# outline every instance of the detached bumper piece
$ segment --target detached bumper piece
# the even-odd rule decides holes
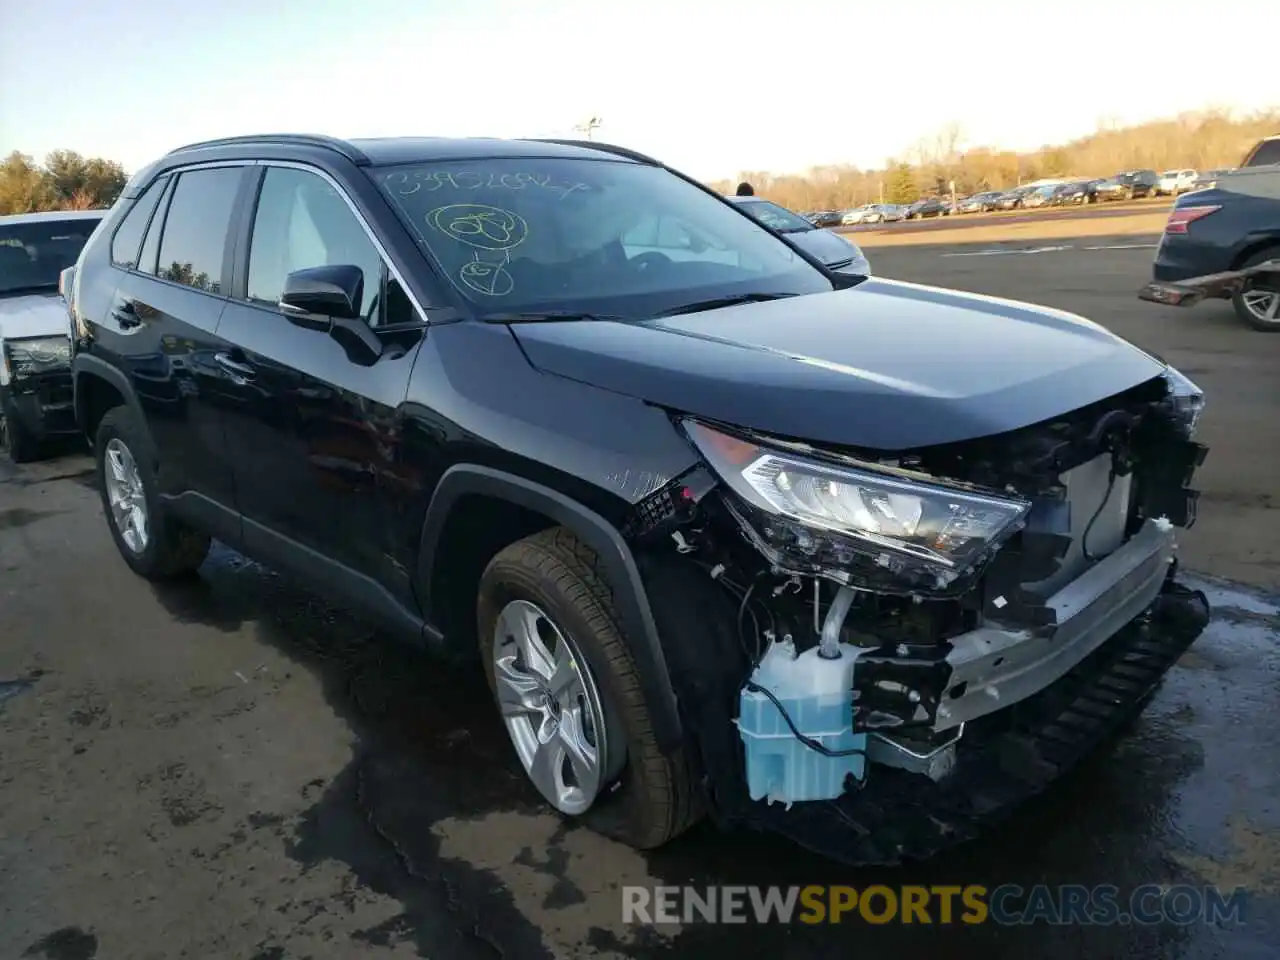
[[[1228,298],[1243,291],[1253,277],[1269,273],[1280,274],[1280,260],[1271,260],[1245,269],[1211,274],[1176,282],[1152,282],[1141,288],[1138,294],[1139,299],[1171,306],[1190,307],[1207,298]]]
[[[1205,596],[1168,579],[1151,607],[1046,689],[1000,712],[969,722],[952,751],[935,750],[947,768],[940,771],[907,759],[896,769],[879,763],[864,787],[831,802],[810,804],[784,812],[780,806],[757,806],[752,825],[778,832],[811,849],[853,865],[886,864],[922,859],[978,835],[1059,778],[1140,711],[1166,672],[1204,630],[1210,614]],[[872,750],[875,759],[886,756],[883,747]]]
[[[24,428],[37,439],[77,433],[74,411],[73,391],[70,373],[59,372],[28,377],[16,378],[10,382],[9,388],[12,404]]]

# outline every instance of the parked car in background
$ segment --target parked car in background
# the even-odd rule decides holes
[[[1055,184],[1047,184],[1029,191],[1023,196],[1021,206],[1025,208],[1035,208],[1050,205],[1054,196],[1061,185]]]
[[[69,356],[70,347],[68,307],[59,290],[60,272],[75,262],[88,239],[101,222],[106,210],[33,213],[0,217],[0,453],[19,463],[38,459],[48,439],[76,433]]]
[[[818,227],[794,212],[763,198],[734,196],[725,198],[742,209],[759,222],[785,236],[799,247],[817,258],[833,271],[865,276],[871,275],[871,268],[861,248],[843,235]]]
[[[947,204],[944,200],[938,197],[931,197],[918,200],[907,207],[905,214],[905,220],[944,216],[949,212]]]
[[[955,212],[959,214],[986,212],[996,209],[996,203],[1003,194],[999,191],[986,191],[958,200],[955,206]]]
[[[829,227],[841,225],[843,215],[841,211],[826,210],[817,212],[810,218],[814,225],[820,227]]]
[[[1280,258],[1280,164],[1245,167],[1221,175],[1213,186],[1178,196],[1168,218],[1153,264],[1153,279],[1158,282],[1177,282],[1250,267]],[[1230,296],[1239,318],[1259,331],[1280,332],[1280,274],[1263,273],[1241,288],[1213,294],[1217,296]]]
[[[1133,200],[1155,195],[1159,181],[1159,175],[1153,170],[1138,170],[1118,174],[1097,184],[1097,196],[1103,200]]]
[[[1280,165],[1280,135],[1265,137],[1256,145],[1245,158],[1241,165],[1242,168],[1259,166]]]
[[[843,213],[840,223],[845,226],[863,224],[871,212],[871,204],[858,207],[852,208]]]
[[[902,205],[877,203],[870,204],[863,208],[861,222],[868,223],[897,222],[905,219],[905,209]]]
[[[1097,179],[1077,181],[1062,185],[1054,195],[1053,200],[1054,205],[1080,205],[1097,202],[1097,186],[1101,181]]]
[[[1190,169],[1181,169],[1161,172],[1156,191],[1157,195],[1164,195],[1175,196],[1192,189],[1198,175],[1197,171]]]
[[[1216,185],[1217,180],[1225,174],[1230,173],[1233,168],[1219,168],[1202,172],[1198,174],[1193,183],[1191,189],[1198,190],[1210,188]]]
[[[1024,187],[1018,187],[1005,192],[998,197],[994,204],[996,210],[1012,210],[1022,207],[1025,197],[1031,192],[1032,188]]]

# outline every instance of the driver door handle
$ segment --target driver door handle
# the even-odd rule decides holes
[[[218,366],[231,375],[233,381],[239,384],[247,383],[254,378],[255,371],[252,366],[235,361],[226,353],[215,353],[214,360]]]

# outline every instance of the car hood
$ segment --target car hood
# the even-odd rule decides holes
[[[815,229],[788,234],[787,238],[804,250],[828,265],[848,261],[851,257],[857,260],[863,259],[862,250],[837,234],[821,229]]]
[[[52,335],[65,335],[68,331],[68,316],[66,304],[55,290],[48,293],[28,294],[0,298],[0,339],[12,339]]]
[[[539,370],[645,400],[669,409],[792,439],[893,452],[991,435],[1039,422],[1117,393],[1162,373],[1164,364],[1088,320],[1048,308],[894,281],[869,279],[848,290],[736,306],[645,322],[578,321],[517,325],[512,328],[531,363]]]

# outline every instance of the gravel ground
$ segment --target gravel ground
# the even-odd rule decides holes
[[[1280,431],[1275,416],[1280,338],[1248,331],[1220,304],[1180,312],[1139,303],[1132,294],[1145,278],[1151,250],[1071,250],[964,257],[947,247],[872,251],[879,274],[1048,303],[1088,315],[1177,363],[1210,392],[1203,433],[1213,449],[1203,469],[1201,522],[1186,535],[1183,559],[1216,604],[1215,623],[1169,676],[1141,720],[1063,783],[985,839],[922,866],[850,872],[765,837],[696,830],[661,852],[641,855],[548,816],[521,781],[478,674],[433,663],[269,571],[218,549],[194,582],[161,589],[134,578],[113,551],[83,455],[0,472],[0,956],[61,960],[381,958],[703,957],[715,952],[761,958],[940,955],[963,957],[1273,957],[1280,934],[1280,786],[1274,718],[1280,703],[1280,609],[1274,596],[1280,536],[1271,486],[1280,474]],[[984,927],[936,929],[847,923],[837,927],[628,926],[621,921],[621,884],[826,883],[984,883],[1240,884],[1250,891],[1245,926]]]

